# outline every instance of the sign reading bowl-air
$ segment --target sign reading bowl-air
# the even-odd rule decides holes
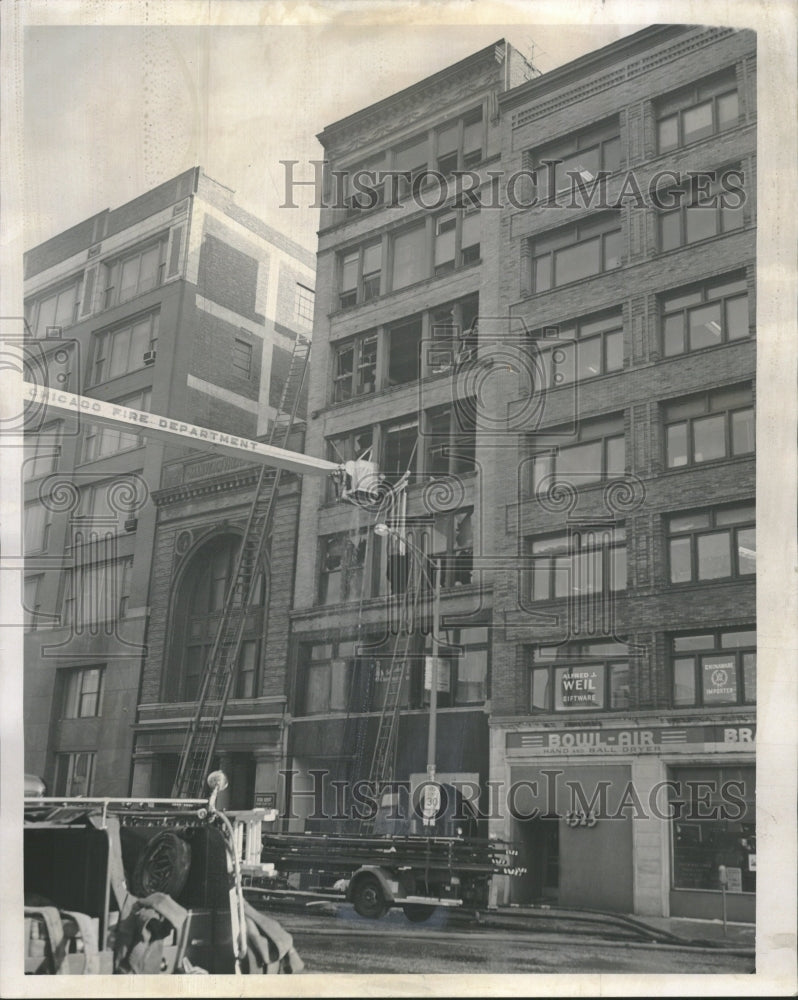
[[[507,750],[525,750],[547,755],[612,754],[639,754],[664,753],[683,748],[695,751],[697,746],[708,751],[754,749],[755,725],[712,725],[708,726],[603,729],[591,728],[577,729],[509,732],[506,736]]]

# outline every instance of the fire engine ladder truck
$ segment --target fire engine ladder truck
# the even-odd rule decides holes
[[[247,614],[252,606],[258,586],[260,563],[268,551],[282,469],[262,466],[214,641],[209,652],[193,717],[188,728],[172,793],[176,797],[201,795],[206,777],[210,770],[240,652]],[[269,445],[285,448],[295,421],[307,369],[311,345],[307,337],[297,336],[278,410],[268,438]]]

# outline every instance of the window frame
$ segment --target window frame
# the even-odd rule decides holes
[[[623,223],[620,211],[613,210],[588,216],[574,223],[536,234],[528,239],[530,287],[533,295],[578,283],[623,267],[622,239]],[[557,253],[585,246],[598,239],[598,269],[564,281],[557,281]],[[545,284],[538,273],[539,263],[548,260],[548,277]],[[617,257],[610,255],[607,239],[618,236]],[[550,247],[542,252],[535,253],[536,244]],[[608,263],[617,259],[617,263]]]
[[[746,578],[755,576],[756,568],[744,572],[740,570],[740,545],[738,538],[740,532],[754,530],[756,526],[755,501],[745,501],[737,504],[672,513],[665,516],[665,535],[667,547],[668,581],[671,587],[693,586],[697,584],[708,585],[729,580]],[[723,576],[702,577],[699,573],[701,561],[698,539],[721,534],[728,535],[730,572]],[[689,547],[690,579],[674,581],[674,542],[687,540]],[[673,530],[672,523],[677,519],[692,516],[707,515],[708,525]],[[718,524],[718,515],[728,514],[736,508],[749,508],[752,512],[750,517],[724,524]],[[754,563],[756,558],[754,547]]]
[[[95,333],[93,339],[89,385],[95,386],[146,368],[147,364],[144,360],[144,354],[156,350],[159,338],[160,316],[160,306],[129,318],[119,323]],[[114,337],[119,336],[125,332],[129,333],[126,351],[126,362],[122,370],[111,374],[111,363]],[[131,359],[134,342],[133,330],[145,322],[149,323],[149,336],[147,340],[147,347],[138,363],[131,366]]]
[[[733,343],[739,343],[751,338],[750,307],[747,283],[744,273],[708,280],[682,288],[670,290],[659,294],[660,332],[660,350],[663,358],[674,358]],[[717,344],[709,344],[691,347],[691,337],[690,314],[701,309],[705,309],[714,304],[719,306],[721,318],[720,338]],[[729,303],[745,299],[747,319],[744,336],[729,337],[728,310]],[[668,350],[667,329],[668,319],[682,316],[682,327],[681,332],[682,350]],[[669,307],[669,302],[682,300],[700,294],[700,300],[692,303],[686,302]],[[730,288],[722,294],[713,296],[713,290]],[[729,286],[743,286],[733,291]]]
[[[707,192],[699,192],[697,182],[694,186],[690,181],[658,191],[658,202],[675,200],[676,204],[671,207],[659,207],[656,211],[657,235],[657,247],[660,253],[666,253],[702,243],[712,239],[745,229],[745,221],[742,204],[735,208],[724,205],[725,194],[719,176],[725,171],[736,171],[742,173],[739,164],[728,164],[721,168],[704,171],[703,176],[715,175]],[[711,213],[714,220],[714,232],[690,240],[690,222],[692,217],[687,214],[692,211]],[[678,221],[678,241],[672,244],[665,237],[665,221],[675,217]],[[703,200],[715,198],[715,204],[702,204]]]
[[[439,277],[451,273],[462,268],[480,262],[481,233],[478,241],[464,246],[464,239],[463,235],[467,219],[472,220],[480,216],[479,208],[445,209],[434,217],[433,238],[433,277]],[[450,227],[444,232],[454,230],[452,253],[451,257],[440,263],[437,262],[438,248],[438,241],[441,235],[440,226],[444,219]]]
[[[48,552],[49,534],[52,527],[52,511],[39,498],[24,504],[23,509],[23,553],[27,556]],[[34,522],[33,515],[34,511],[36,512]]]
[[[101,717],[105,675],[105,665],[69,668],[64,671],[62,708],[61,719],[67,719],[97,718]],[[96,686],[87,688],[87,682],[91,683],[96,678]],[[84,711],[84,700],[88,701],[89,710]]]
[[[541,645],[528,649],[527,668],[527,703],[530,715],[554,715],[565,717],[587,713],[602,713],[627,712],[634,707],[631,695],[634,664],[628,644],[597,640],[593,642],[570,643],[562,647],[548,647]],[[601,667],[601,705],[587,705],[583,707],[573,707],[557,706],[557,681],[559,672],[568,669],[583,672]],[[613,674],[623,676],[625,672],[627,696],[625,704],[613,704]],[[545,690],[546,706],[535,705],[535,674],[545,677]],[[538,659],[536,654],[543,649],[564,650],[566,655],[558,659],[556,652],[553,658]],[[625,646],[625,652],[619,648],[615,650],[600,647]]]
[[[664,464],[666,471],[685,469],[714,462],[726,461],[755,454],[755,407],[752,384],[726,386],[685,397],[663,401],[662,417]],[[713,416],[722,416],[724,425],[724,452],[722,456],[695,460],[695,436],[693,428],[696,421]],[[754,444],[750,451],[734,452],[733,415],[750,412],[753,426]],[[671,464],[669,454],[669,430],[681,424],[685,425],[686,456],[684,462],[679,464]],[[725,392],[742,391],[745,387],[750,390],[751,402],[747,405],[737,403],[722,409],[712,409],[712,398]],[[688,406],[702,400],[705,408],[692,414],[668,419],[668,408]]]
[[[88,464],[108,457],[137,449],[145,445],[147,436],[145,431],[123,431],[119,428],[108,425],[87,422],[81,437],[79,464]],[[110,401],[113,404],[124,406],[150,413],[152,390],[150,386],[144,389]],[[133,443],[118,447],[106,452],[90,453],[93,448],[101,448],[106,435],[110,441],[115,435],[120,445],[123,438],[134,438]]]
[[[56,754],[55,769],[55,778],[53,794],[60,797],[92,796],[96,774],[96,761],[97,753],[93,750],[82,750],[80,751],[60,752]],[[75,774],[78,764],[82,763],[84,757],[87,767],[87,774],[84,788],[83,786],[79,792],[75,787]]]
[[[84,273],[77,276],[73,276],[31,296],[25,304],[25,315],[33,337],[37,338],[51,336],[47,331],[52,330],[59,331],[55,336],[60,336],[60,331],[76,324],[79,322],[79,314],[82,298]],[[52,299],[55,299],[55,308],[53,312],[53,321],[41,327],[41,317],[42,307]],[[65,295],[70,302],[68,307],[69,315],[65,322],[58,323],[60,299]]]
[[[550,167],[543,162],[558,160],[565,164],[569,160],[580,155],[584,155],[598,149],[598,171],[607,173],[611,176],[619,171],[623,158],[623,150],[621,142],[620,117],[615,115],[599,123],[582,128],[575,132],[529,151],[528,159],[535,174],[535,182],[538,192],[543,191],[546,197],[552,188],[557,194],[571,190],[572,184],[571,178],[561,184],[557,182],[557,167],[555,167],[555,182],[553,189],[549,180]],[[617,142],[617,164],[612,168],[607,165],[608,146]],[[583,178],[589,184],[598,174],[594,174],[589,181]],[[569,169],[573,172],[578,169],[578,165]],[[545,178],[541,176],[541,171],[545,171]]]
[[[717,135],[739,125],[740,119],[740,97],[735,65],[720,72],[695,82],[655,102],[655,120],[657,153],[663,154],[677,150]],[[712,124],[709,131],[685,142],[684,133],[684,115],[709,102],[712,104]],[[737,98],[737,118],[725,125],[721,125],[718,113],[718,100],[734,93]],[[676,119],[676,140],[674,144],[663,145],[661,125],[672,118]]]
[[[235,336],[233,340],[231,359],[233,372],[240,378],[251,382],[253,375],[254,346],[250,340]],[[239,363],[242,355],[243,355],[243,363]]]
[[[577,481],[571,484],[578,490],[606,482],[615,477],[623,475],[626,465],[625,415],[621,412],[587,419],[580,421],[575,433],[568,433],[569,438],[577,438],[564,445],[545,444],[541,439],[557,434],[557,428],[552,428],[531,436],[530,443],[533,451],[529,458],[529,472],[528,476],[529,492],[531,496],[537,495],[539,481],[552,476],[551,485],[560,481],[557,468],[562,455],[589,444],[599,444],[601,451],[601,467],[597,476],[590,479],[576,477]],[[609,443],[620,439],[624,444],[624,470],[618,472],[609,470]],[[550,463],[547,471],[543,463]],[[538,473],[538,462],[542,471]]]
[[[332,404],[347,402],[365,395],[370,395],[378,391],[379,356],[380,336],[378,328],[372,328],[340,341],[336,341],[331,344],[333,370],[332,375],[330,400]],[[342,375],[338,372],[341,358],[348,350],[352,350],[352,370]],[[374,347],[374,356],[373,365],[364,362],[365,346],[373,341]],[[371,380],[362,380],[362,373],[368,371],[369,367],[373,368]],[[346,395],[344,390],[339,390],[339,385],[344,385],[349,381],[349,391]],[[371,384],[371,388],[361,388],[361,384],[366,387]]]
[[[686,632],[671,633],[668,637],[667,645],[671,700],[673,708],[693,708],[710,709],[716,707],[725,711],[731,706],[756,705],[756,690],[757,648],[756,625],[752,623],[735,627],[696,629]],[[734,657],[736,697],[733,701],[707,701],[704,690],[702,666],[704,658]],[[692,701],[677,699],[676,686],[676,664],[678,660],[687,661],[693,659],[692,683],[693,691]],[[753,645],[749,644],[723,646],[723,636],[754,632]],[[753,654],[754,698],[748,698],[748,686],[746,679],[744,656]],[[712,637],[713,645],[704,647],[697,646],[680,650],[675,649],[677,641],[699,640],[705,637]]]
[[[307,327],[312,327],[314,315],[315,303],[315,291],[299,282],[296,282],[296,292],[294,316],[296,322]]]
[[[382,239],[368,241],[340,252],[337,259],[338,267],[338,309],[343,310],[364,304],[377,298],[382,294],[383,273],[385,269],[384,252]],[[344,288],[344,278],[346,262],[356,257],[356,273],[355,284],[351,287]],[[365,271],[367,253],[375,248],[379,248],[379,268],[374,271]],[[377,283],[375,291],[374,283],[375,278]]]
[[[473,398],[465,398],[455,402],[424,411],[423,469],[429,475],[461,475],[476,471],[476,446],[477,434],[475,414],[477,401]],[[434,429],[434,422],[444,416],[447,420],[446,431]],[[441,462],[438,468],[435,459],[435,452],[440,453]],[[464,419],[471,419],[472,423],[471,427],[463,426]]]
[[[131,300],[162,285],[166,275],[166,261],[168,241],[168,233],[162,233],[157,236],[147,240],[135,248],[121,253],[103,261],[103,309],[108,309]],[[156,248],[159,252],[153,284],[142,285],[141,264],[143,258]],[[134,260],[138,260],[136,283],[132,292],[122,297],[121,275],[125,266]]]
[[[374,580],[369,558],[369,548],[371,548],[371,561],[376,547],[371,541],[368,528],[360,528],[356,535],[357,543],[352,543],[353,532],[347,531],[334,532],[319,536],[318,553],[317,594],[319,606],[331,606],[359,601],[362,596],[369,597]],[[342,544],[340,564],[335,570],[327,568],[331,545],[334,541]],[[340,572],[340,597],[336,600],[329,600],[331,576]],[[362,559],[358,556],[362,550]]]
[[[41,478],[57,471],[62,448],[61,442],[63,437],[63,420],[59,419],[44,424],[37,432],[30,431],[25,433],[24,478],[26,482]],[[40,470],[38,465],[41,461],[46,467]]]
[[[61,603],[63,609],[62,622],[72,625],[77,635],[86,630],[93,630],[104,622],[123,621],[126,617],[131,594],[134,557],[130,555],[99,562],[88,561],[84,563],[78,563],[64,571],[63,595]],[[103,617],[90,615],[78,621],[77,612],[83,610],[87,604],[85,587],[98,593],[103,592],[103,608],[111,612]],[[90,581],[94,575],[100,576],[100,583],[107,584],[109,566],[115,574],[114,586],[118,588],[118,600],[114,609],[108,609],[108,586],[101,587],[95,582],[92,587]],[[80,599],[75,581],[80,578]]]
[[[543,365],[547,378],[548,388],[555,389],[565,385],[575,385],[608,375],[615,374],[624,370],[625,330],[622,306],[611,310],[604,310],[555,325],[547,325],[532,333],[532,343]],[[580,353],[584,353],[584,345],[598,341],[599,347],[600,371],[585,377],[578,373]],[[620,334],[621,349],[620,364],[613,368],[607,368],[608,351],[607,344],[608,338]],[[563,370],[566,358],[559,360],[554,359],[554,352],[558,350],[565,354],[572,343],[575,354],[572,377],[567,377]],[[600,323],[613,324],[594,332],[583,332],[591,326]],[[570,338],[561,339],[563,334],[571,334]]]
[[[628,587],[628,540],[624,521],[605,525],[580,525],[573,530],[550,532],[527,536],[525,540],[525,561],[529,564],[541,563],[545,577],[545,596],[536,596],[538,571],[531,567],[525,572],[525,599],[531,603],[567,600],[577,595],[604,595],[624,593]],[[578,578],[574,570],[574,557],[591,553],[599,553],[601,560],[601,586],[587,590],[577,587]],[[585,531],[602,532],[600,542],[575,548],[573,544]],[[625,567],[622,586],[615,585],[615,557],[622,552]],[[556,543],[561,539],[561,547],[535,553],[534,548],[537,543]],[[558,587],[558,575],[561,569],[566,571],[569,585],[566,589]]]

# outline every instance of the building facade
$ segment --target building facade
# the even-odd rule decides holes
[[[418,786],[426,774],[431,651],[440,656],[435,762],[439,781],[461,784],[491,831],[519,842],[528,874],[499,887],[499,900],[555,902],[645,914],[720,915],[719,865],[730,873],[732,918],[753,919],[755,879],[754,758],[756,684],[754,403],[755,397],[755,38],[745,31],[674,26],[649,28],[540,77],[502,43],[328,128],[320,135],[331,171],[321,225],[308,450],[318,456],[376,460],[385,486],[409,481],[400,508],[410,566],[397,560],[397,518],[342,503],[316,483],[303,492],[299,535],[316,543],[297,567],[288,756],[300,825],[343,814],[334,787],[318,792],[320,780],[347,782],[369,774],[406,584],[398,576],[443,561],[437,631],[422,614],[402,689],[392,778]],[[478,198],[458,200],[454,171],[463,172]],[[374,195],[364,181],[381,169],[390,173]]]
[[[427,571],[427,557],[441,559],[441,614],[451,623],[440,672],[437,755],[438,776],[486,782],[488,755],[490,588],[481,585],[474,567],[475,554],[491,546],[483,532],[484,464],[473,418],[473,390],[457,385],[458,359],[474,348],[479,313],[498,310],[499,214],[459,206],[455,171],[470,171],[477,190],[490,195],[502,153],[498,98],[505,89],[530,77],[531,68],[514,49],[502,41],[412,87],[325,129],[320,137],[329,169],[321,219],[307,445],[308,453],[340,461],[368,458],[378,465],[384,488],[405,482],[404,523],[412,527],[403,560],[393,537],[373,530],[392,513],[339,502],[329,485],[305,483],[299,531],[308,548],[299,566],[292,623],[294,669],[287,763],[294,770],[295,816],[335,812],[335,797],[328,787],[323,810],[306,790],[320,781],[354,781],[369,777],[392,658],[400,645],[408,664],[402,684],[392,777],[413,783],[426,775],[429,685],[424,668],[433,643],[428,617],[407,642],[403,636],[408,588],[401,574],[417,579]]]
[[[116,209],[103,211],[25,254],[26,378],[137,410],[150,411],[244,437],[264,436],[276,411],[297,332],[310,335],[315,267],[312,256],[235,205],[232,192],[194,168]],[[147,439],[132,426],[130,433],[59,414],[29,411],[31,442],[24,464],[24,604],[26,615],[24,697],[26,770],[43,776],[54,794],[128,795],[133,777],[131,764],[139,698],[152,699],[152,686],[142,687],[142,665],[152,643],[150,581],[156,537],[156,502],[165,464],[196,452]],[[147,792],[147,781],[136,775],[137,790]]]
[[[726,865],[736,889],[729,897],[731,919],[753,920],[756,859],[754,780],[756,665],[754,406],[755,401],[756,91],[755,36],[727,29],[649,28],[518,88],[501,99],[506,174],[536,171],[523,196],[505,207],[501,246],[501,302],[526,329],[545,399],[515,435],[514,457],[493,470],[508,501],[496,506],[496,540],[506,554],[522,556],[525,568],[500,592],[494,585],[494,613],[506,626],[492,634],[491,774],[509,794],[493,827],[524,842],[529,873],[512,887],[516,898],[552,898],[560,903],[649,914],[719,917],[719,865]]]

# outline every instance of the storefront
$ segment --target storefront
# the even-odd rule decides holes
[[[540,903],[651,915],[721,918],[721,865],[725,871],[728,920],[754,921],[756,877],[755,771],[754,762],[755,724],[731,714],[719,718],[651,717],[645,720],[584,720],[572,725],[493,720],[491,740],[491,778],[499,792],[491,831],[518,843],[525,874],[500,887],[497,902]]]

